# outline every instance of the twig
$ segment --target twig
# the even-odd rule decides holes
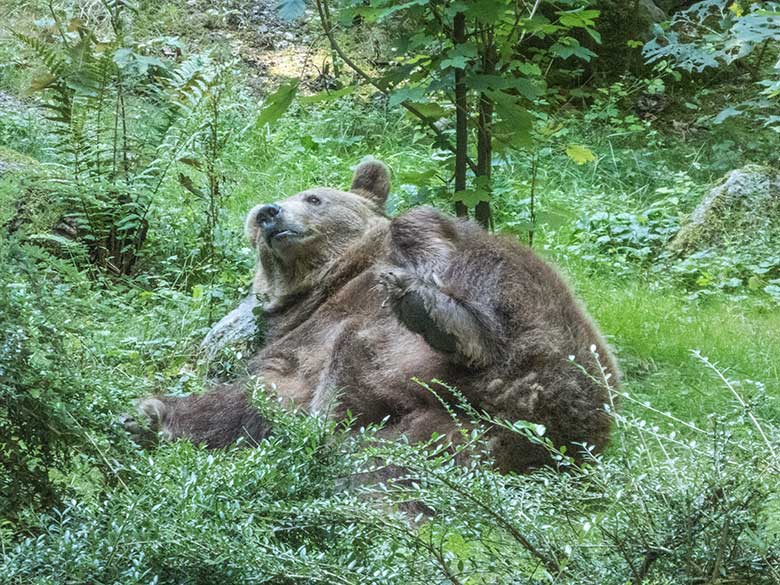
[[[497,522],[497,524],[505,528],[513,538],[523,546],[527,551],[544,564],[546,569],[551,573],[558,574],[562,573],[563,568],[559,562],[554,558],[549,556],[535,547],[515,526],[504,518],[489,506],[468,492],[463,490],[456,484],[445,477],[440,473],[432,477],[444,484],[453,491],[466,498],[483,510]]]
[[[751,408],[736,390],[733,385],[707,357],[702,355],[698,351],[694,351],[694,355],[704,363],[708,367],[713,370],[735,397],[745,411],[766,445],[768,452],[771,454],[773,462],[778,462],[778,457],[773,445],[769,440],[762,427],[754,415]]]

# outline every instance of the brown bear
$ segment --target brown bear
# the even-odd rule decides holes
[[[603,338],[557,271],[512,237],[491,235],[472,222],[456,219],[428,207],[416,208],[390,220],[383,212],[390,185],[389,169],[377,160],[359,164],[349,192],[316,187],[276,203],[258,205],[247,214],[246,235],[259,255],[253,290],[264,310],[265,346],[249,359],[248,370],[284,403],[312,413],[342,418],[350,410],[358,427],[383,421],[383,437],[407,436],[410,441],[425,441],[434,433],[456,438],[458,425],[439,399],[458,407],[456,398],[441,385],[439,398],[414,380],[439,380],[456,389],[473,407],[499,419],[528,421],[544,425],[548,439],[577,457],[586,445],[594,453],[606,445],[610,430],[610,389],[618,385],[619,370]],[[271,430],[247,397],[246,381],[221,385],[204,394],[182,397],[161,396],[142,400],[139,410],[151,420],[153,429],[169,439],[185,438],[212,448],[227,446],[243,436],[259,441]],[[522,471],[552,462],[548,450],[516,433],[492,430],[491,448],[500,469]],[[140,425],[129,419],[127,429],[138,433]]]

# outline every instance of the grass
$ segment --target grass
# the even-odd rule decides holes
[[[607,332],[618,351],[626,374],[627,391],[638,399],[652,403],[655,408],[672,413],[679,418],[705,425],[710,415],[723,411],[734,399],[725,388],[720,388],[712,374],[691,352],[697,350],[724,369],[732,379],[762,381],[771,397],[780,395],[780,341],[776,333],[780,328],[780,315],[763,307],[738,306],[726,299],[703,304],[692,304],[673,291],[654,291],[635,282],[621,286],[601,280],[583,279],[578,287],[603,330]],[[770,402],[759,409],[762,415],[776,422],[780,414],[780,404]],[[753,390],[748,385],[744,390],[749,398]]]

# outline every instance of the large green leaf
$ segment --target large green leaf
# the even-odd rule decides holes
[[[413,86],[411,87],[405,87],[393,91],[389,98],[388,104],[392,107],[398,105],[406,101],[417,102],[422,102],[425,100],[426,88],[419,86]]]
[[[295,20],[304,15],[306,2],[304,0],[278,0],[277,5],[277,9],[279,14],[282,19],[289,21]]]
[[[256,121],[255,126],[261,128],[266,125],[271,124],[280,118],[288,109],[292,103],[297,92],[298,86],[298,81],[290,81],[281,86],[265,100],[263,108]]]
[[[408,105],[415,107],[414,108],[425,117],[436,120],[444,117],[450,114],[451,111],[436,103],[432,102],[413,102]]]
[[[563,26],[571,28],[576,28],[591,27],[595,25],[595,19],[600,15],[600,11],[596,10],[588,10],[579,9],[575,10],[558,12],[559,17],[559,21]]]
[[[517,148],[523,148],[532,145],[532,136],[533,120],[527,108],[520,104],[515,97],[499,91],[485,92],[493,100],[496,112],[500,119],[494,126],[494,135],[503,144]]]
[[[453,200],[462,202],[468,207],[472,208],[482,201],[490,201],[490,193],[480,189],[468,189],[470,190],[458,191],[453,196]]]
[[[448,51],[444,59],[440,62],[439,67],[443,69],[449,68],[464,69],[469,62],[470,61],[478,56],[476,44],[472,43],[464,43],[456,46]]]
[[[356,86],[348,86],[337,90],[329,91],[325,91],[309,96],[302,96],[299,98],[299,102],[305,104],[312,104],[333,101],[350,94],[356,90]]]
[[[575,144],[571,144],[566,149],[566,153],[569,158],[577,164],[580,165],[595,161],[597,158],[595,154],[591,150],[584,146]]]

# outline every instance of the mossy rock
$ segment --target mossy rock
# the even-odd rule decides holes
[[[249,356],[262,346],[264,332],[265,328],[262,317],[262,306],[254,293],[249,293],[237,307],[212,327],[200,345],[201,354],[208,366],[208,374],[211,379],[222,380],[230,379],[240,367],[241,357],[245,358]]]
[[[714,187],[692,212],[670,244],[672,250],[681,253],[688,253],[725,244],[742,246],[748,248],[777,238],[780,234],[780,171],[757,165],[749,165],[728,173],[718,185]]]

